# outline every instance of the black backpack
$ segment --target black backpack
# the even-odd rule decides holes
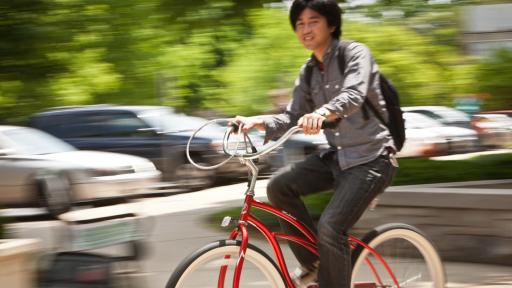
[[[399,96],[397,91],[392,84],[383,74],[379,73],[379,79],[381,92],[385,101],[389,122],[386,122],[381,114],[373,104],[366,97],[363,106],[363,114],[366,119],[368,119],[368,115],[366,107],[368,107],[372,112],[389,130],[394,142],[397,151],[401,150],[405,141],[405,129],[403,116],[403,112],[400,106]],[[339,47],[340,50],[338,60],[338,66],[342,74],[345,70],[345,59],[344,54],[345,50],[353,41],[341,40]],[[313,66],[308,63],[305,69],[305,81],[310,87],[313,70]]]

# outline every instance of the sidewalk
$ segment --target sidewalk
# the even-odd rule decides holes
[[[143,224],[145,228],[145,257],[140,264],[144,288],[163,288],[169,277],[179,263],[189,254],[208,243],[221,239],[226,239],[229,233],[228,229],[222,230],[219,224],[212,227],[206,219],[210,214],[232,207],[241,207],[246,189],[246,183],[223,186],[196,192],[156,198],[140,199],[132,203],[119,205],[112,207],[95,208],[90,210],[119,209],[134,212],[143,217]],[[512,287],[512,267],[508,266],[473,264],[469,263],[445,262],[445,266],[449,283],[448,288],[467,288],[480,287],[484,288],[499,287]],[[256,198],[265,202],[266,198],[265,188],[269,180],[260,180],[256,186]],[[291,271],[298,265],[287,246],[283,244],[282,248],[288,263],[288,267]],[[271,255],[273,255],[267,244],[260,240],[255,244]],[[45,226],[48,233],[55,234],[50,226]],[[97,216],[100,211],[84,211],[84,213],[92,213]],[[389,188],[394,189],[404,188],[404,186]],[[479,186],[480,182],[470,184]],[[27,226],[36,222],[29,222]],[[469,251],[466,253],[473,253],[476,251]],[[454,185],[460,186],[460,182]],[[493,183],[501,185],[504,183]]]
[[[153,199],[146,199],[136,204],[139,210],[153,219],[153,228],[147,238],[150,249],[149,258],[143,263],[143,267],[149,272],[148,287],[163,287],[169,276],[179,262],[193,251],[212,241],[226,238],[229,231],[223,232],[220,228],[207,226],[204,218],[213,213],[231,207],[242,206],[246,183],[222,187],[218,187],[197,192]],[[512,287],[512,267],[504,266],[463,263],[445,262],[446,271],[449,282],[448,287],[458,288],[462,287],[466,288],[479,287],[486,288],[497,287]],[[266,200],[265,191],[267,180],[260,180],[256,188],[256,199]],[[288,269],[294,269],[297,264],[286,245],[282,245],[283,251],[290,262]],[[265,243],[256,244],[272,255]]]

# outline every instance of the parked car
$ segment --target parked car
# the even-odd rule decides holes
[[[445,125],[449,126],[453,126],[471,129],[470,120],[470,115],[466,113],[456,109],[444,106],[412,106],[408,107],[404,107],[401,109],[405,112],[412,112],[422,114],[431,118]]]
[[[329,148],[329,145],[325,136],[322,131],[318,134],[314,135],[307,135],[301,132],[290,137],[288,141],[284,143],[283,147],[283,151],[286,163],[291,163],[300,161],[304,159],[308,156],[312,154],[323,150]]]
[[[477,133],[471,129],[445,125],[431,118],[419,113],[404,112],[403,116],[405,120],[406,134],[406,140],[404,146],[397,156],[404,157],[433,156],[460,152],[473,151],[478,148],[478,140]]]
[[[69,210],[73,203],[82,202],[103,201],[146,192],[160,180],[160,173],[152,163],[144,158],[114,153],[91,151],[79,151],[62,141],[48,134],[38,130],[26,127],[10,126],[0,126],[0,206],[24,206],[28,204],[38,204],[46,206],[49,212],[55,216]]]
[[[472,116],[471,120],[471,124],[473,128],[477,132],[479,136],[480,144],[486,147],[493,147],[504,148],[512,146],[512,118],[504,114],[482,113],[484,114],[476,114]]]
[[[210,123],[198,132],[195,137],[210,139],[209,150],[217,152],[212,156],[207,156],[204,158],[212,158],[202,164],[206,166],[213,165],[228,158],[224,153],[222,145],[223,138],[228,124],[227,121],[224,123]],[[186,115],[186,114],[171,113],[168,117],[168,123],[170,130],[175,134],[179,133],[188,137],[192,136],[193,132],[208,122],[208,120],[200,117]],[[238,159],[233,159],[215,170],[215,177],[222,178],[229,178],[247,176],[247,169],[245,165],[242,165]],[[250,138],[253,144],[256,148],[264,145],[264,136],[253,130],[250,134]],[[235,147],[237,141],[236,136],[232,136],[228,148],[236,149],[241,152],[248,150],[243,140],[238,143],[238,147]],[[268,159],[273,157],[273,153],[262,157],[256,164],[260,170],[268,169],[270,164]],[[197,170],[197,168],[193,167],[191,169]],[[227,152],[236,152],[231,150]]]
[[[186,145],[193,130],[207,120],[176,113],[172,108],[161,106],[128,106],[106,105],[91,105],[87,106],[60,108],[55,108],[33,115],[30,121],[30,126],[43,130],[55,136],[80,149],[118,152],[140,156],[151,160],[163,174],[163,180],[172,181],[181,185],[197,187],[205,187],[212,184],[215,176],[232,173],[232,169],[238,169],[240,173],[247,173],[242,165],[226,165],[214,171],[200,170],[194,167],[188,162],[185,152]],[[191,148],[194,161],[209,165],[215,164],[225,159],[225,155],[221,152],[221,141],[224,131],[214,131],[222,128],[210,126],[205,133],[201,132],[195,139]]]
[[[512,110],[496,110],[492,111],[484,111],[477,113],[480,114],[502,114],[507,116],[512,117]]]

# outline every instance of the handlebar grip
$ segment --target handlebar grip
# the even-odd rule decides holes
[[[322,129],[336,129],[339,124],[341,120],[339,117],[338,119],[329,121],[323,121],[322,125]]]
[[[229,124],[228,125],[232,127],[232,131],[234,132],[238,132],[239,130],[239,126],[241,126],[237,123],[233,121],[234,122],[229,122]]]
[[[335,119],[337,120],[325,121],[322,124],[322,129],[335,129],[339,124],[341,120],[340,118]],[[234,132],[238,132],[239,130],[239,124],[235,122],[231,122],[228,124],[232,127],[232,131]]]

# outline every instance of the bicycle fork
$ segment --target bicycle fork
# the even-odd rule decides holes
[[[233,279],[233,288],[239,288],[241,273],[243,266],[248,245],[248,239],[247,222],[250,208],[250,204],[254,196],[254,189],[259,169],[257,167],[252,160],[244,160],[243,162],[248,168],[252,177],[251,177],[246,194],[244,205],[242,209],[239,222],[237,228],[230,235],[229,239],[235,240],[241,232],[242,238],[238,258],[235,268]],[[218,288],[224,288],[224,283],[227,267],[227,265],[223,265],[221,269],[221,273],[219,275]],[[226,258],[230,258],[227,255]]]
[[[241,273],[243,266],[248,245],[248,237],[247,224],[248,212],[250,208],[248,203],[251,203],[249,198],[251,198],[255,195],[248,190],[246,197],[239,222],[236,229],[232,231],[229,237],[230,240],[235,240],[240,233],[242,237],[241,243],[233,277],[232,288],[239,288]],[[227,270],[227,264],[230,259],[230,255],[225,255],[226,264],[222,265],[220,270],[217,288],[224,288],[224,286]]]

